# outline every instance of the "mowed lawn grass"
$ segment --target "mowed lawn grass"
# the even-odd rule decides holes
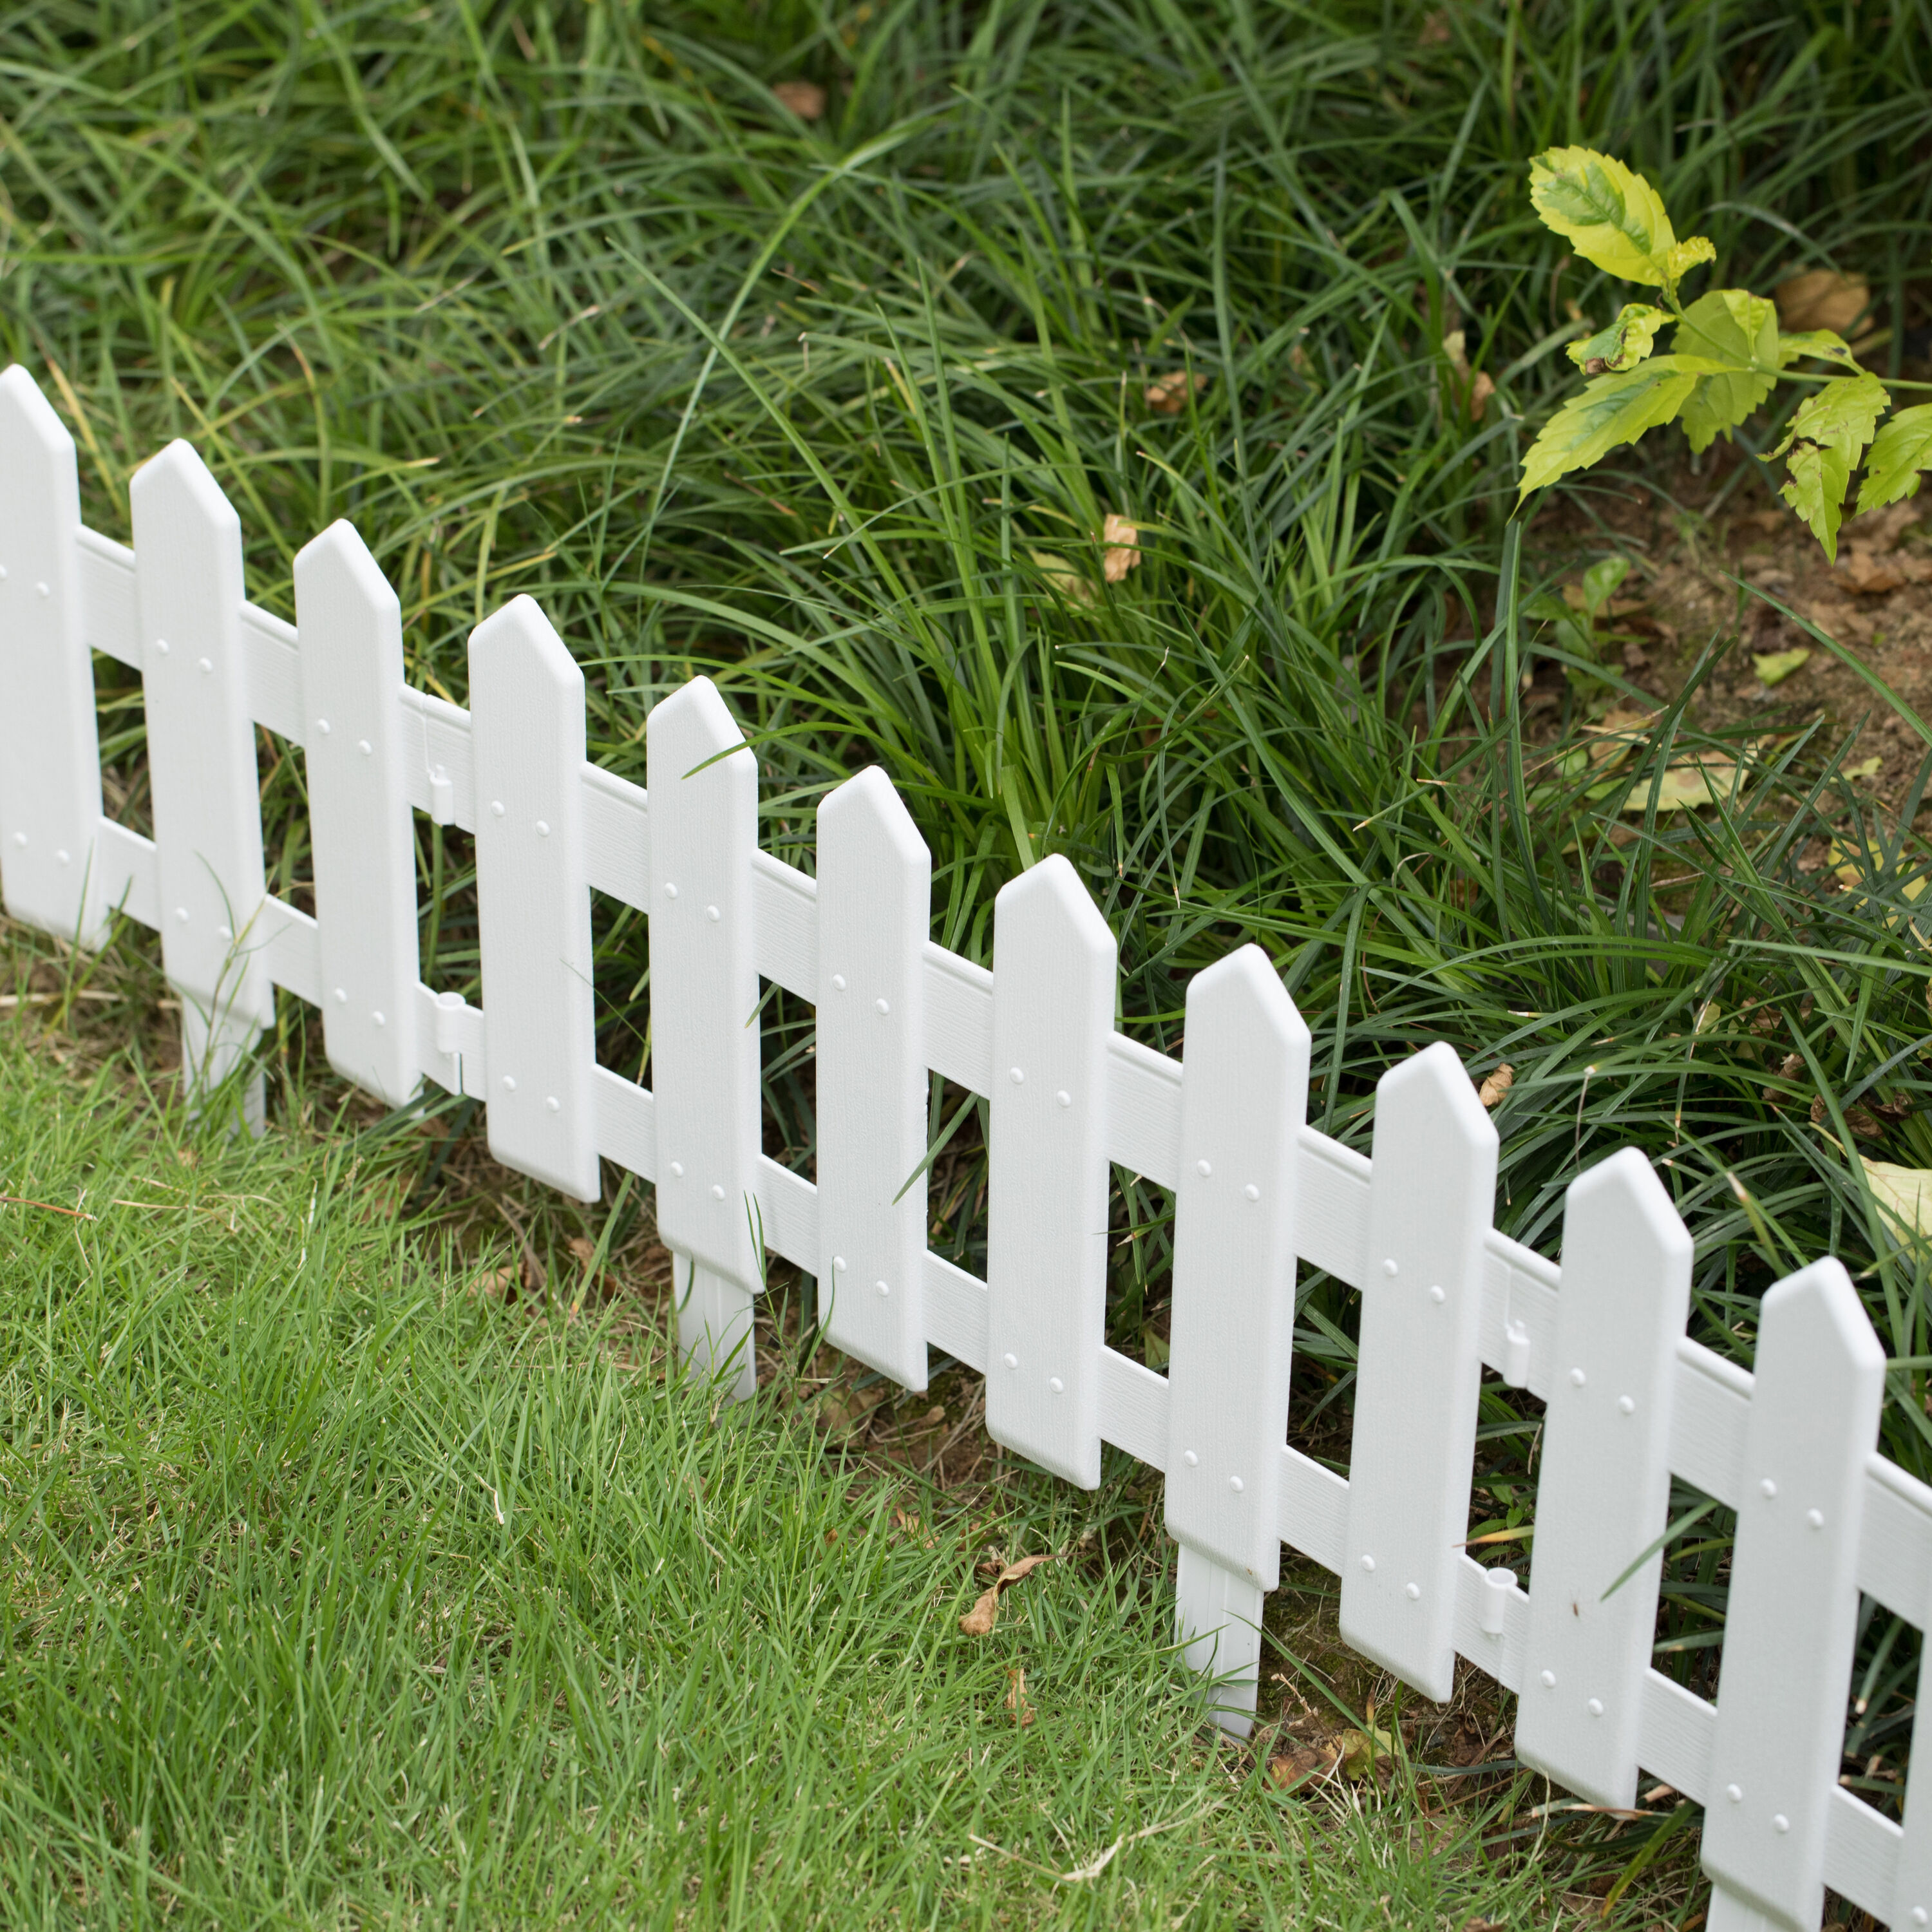
[[[118,1072],[83,1083],[14,1036],[0,1046],[0,1192],[46,1206],[0,1205],[0,1491],[8,1544],[0,1679],[0,1916],[19,1926],[1106,1924],[1455,1926],[1476,1912],[1514,1927],[1550,1923],[1549,1878],[1535,1861],[1492,1864],[1480,1850],[1520,1792],[1425,1826],[1407,1781],[1286,1798],[1244,1754],[1216,1743],[1167,1646],[1172,1602],[1142,1550],[1111,1562],[1071,1490],[1022,1483],[969,1525],[903,1483],[857,1480],[807,1424],[668,1376],[655,1322],[621,1300],[598,1319],[539,1318],[474,1292],[479,1273],[394,1217],[384,1142],[345,1135],[236,1144],[126,1100]],[[983,1546],[1076,1552],[1008,1590],[990,1637],[962,1634]]]

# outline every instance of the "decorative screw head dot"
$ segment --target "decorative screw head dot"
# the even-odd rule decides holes
[[[1009,1352],[1003,1358],[1004,1365],[1010,1370],[1017,1370],[1018,1364],[1017,1356]]]
[[[1618,1398],[1617,1406],[1619,1412],[1628,1417],[1634,1413],[1636,1405],[1633,1398],[1627,1394]]]
[[[1252,1183],[1244,1186],[1243,1192],[1245,1198],[1251,1202],[1258,1202],[1260,1198],[1260,1191],[1258,1186]]]
[[[1061,1378],[1055,1376],[1049,1378],[1048,1385],[1051,1391],[1056,1394],[1064,1392],[1064,1385]]]
[[[338,986],[334,991],[334,998],[338,1004],[346,1004],[347,998],[346,989]]]
[[[713,922],[720,921],[722,916],[719,909],[716,904],[706,906],[706,915],[708,920]]]
[[[50,588],[48,584],[44,581],[36,583],[37,594],[44,598],[50,596]]]
[[[542,837],[550,836],[550,829],[548,821],[540,819],[536,821],[535,829],[538,836]]]
[[[1442,1304],[1446,1300],[1445,1290],[1438,1284],[1432,1286],[1429,1290],[1429,1298],[1433,1304]]]
[[[1784,1814],[1774,1814],[1772,1821],[1774,1829],[1781,1834],[1788,1832],[1790,1828],[1789,1819]]]
[[[490,808],[492,815],[500,818],[505,815],[506,808],[502,801],[492,801]]]
[[[1023,1084],[1024,1076],[1022,1070],[1017,1066],[1010,1069],[1010,1079],[1015,1085]]]
[[[1814,1508],[1807,1511],[1806,1520],[1808,1526],[1815,1530],[1822,1529],[1824,1522],[1823,1513]]]
[[[177,920],[182,922],[187,922],[190,916],[188,909],[184,907],[179,907],[176,908]]]
[[[722,1202],[724,1198],[724,1190],[721,1184],[714,1184],[710,1190],[712,1198],[716,1201]]]
[[[843,1273],[848,1270],[848,1264],[844,1256],[834,1256],[832,1266],[836,1273]]]
[[[1243,1479],[1238,1475],[1233,1475],[1229,1478],[1229,1487],[1234,1493],[1239,1494],[1244,1491],[1244,1485]]]
[[[380,1028],[386,1026],[386,1015],[381,1010],[374,1010],[371,1016],[374,1024]]]
[[[226,941],[232,941],[233,936],[231,928],[224,924],[217,927],[218,937]]]
[[[1183,1460],[1187,1467],[1192,1468],[1198,1466],[1198,1457],[1197,1453],[1190,1449],[1184,1452]]]
[[[502,1078],[502,1086],[506,1091],[514,1091],[518,1084],[514,1076],[506,1075]]]
[[[888,1298],[890,1292],[888,1284],[882,1280],[876,1282],[874,1285],[877,1293],[882,1298]]]
[[[1197,1172],[1202,1178],[1209,1178],[1212,1172],[1211,1165],[1206,1159],[1197,1161],[1196,1166]]]
[[[1058,1105],[1063,1108],[1070,1107],[1072,1102],[1070,1093],[1065,1090],[1059,1090],[1056,1094],[1056,1100]]]
[[[1734,1804],[1742,1802],[1743,1793],[1740,1786],[1734,1783],[1726,1786],[1726,1794],[1730,1801]]]
[[[1372,1573],[1376,1568],[1376,1562],[1372,1555],[1364,1554],[1360,1559],[1360,1567],[1365,1573]]]
[[[331,734],[332,727],[330,722],[324,717],[317,720],[317,730],[321,735],[326,736]]]
[[[668,882],[664,887],[664,892],[667,898],[675,901],[678,896],[678,889],[674,884]]]
[[[165,656],[169,654],[170,647],[167,640],[158,638],[155,643],[155,650],[158,655]]]
[[[0,566],[0,580],[4,580],[8,574],[4,566]]]
[[[682,1178],[685,1171],[682,1162],[673,1161],[670,1166],[670,1172],[674,1178]]]
[[[547,1111],[554,1114],[560,1112],[560,1101],[557,1096],[547,1096],[544,1102]]]
[[[1914,1906],[1910,1914],[1911,1922],[1916,1926],[1924,1926],[1932,1922],[1932,1917],[1924,1906]]]
[[[847,982],[844,975],[836,974],[832,976],[831,984],[835,990],[842,992],[845,989]]]
[[[1586,1708],[1593,1717],[1600,1717],[1604,1714],[1604,1706],[1600,1699],[1592,1697],[1587,1700]]]
[[[364,739],[358,741],[358,751],[362,755],[367,757],[373,755],[373,747],[370,741]]]
[[[25,848],[28,842],[27,835],[22,832],[16,832],[14,837],[16,847]]]
[[[875,1010],[882,1016],[889,1015],[890,1011],[890,1002],[881,997],[875,1001]]]
[[[1382,1270],[1386,1276],[1394,1279],[1400,1274],[1399,1264],[1394,1258],[1385,1258],[1382,1264]]]
[[[1778,1493],[1778,1486],[1774,1480],[1768,1477],[1761,1480],[1759,1486],[1762,1495],[1768,1499],[1774,1498]]]
[[[65,849],[57,850],[56,855],[58,862],[64,866],[70,863],[70,854]]]
[[[1555,1675],[1552,1671],[1546,1670],[1540,1673],[1540,1682],[1546,1688],[1554,1688],[1556,1681]]]
[[[213,668],[212,660],[205,656],[198,660],[198,669],[205,674],[211,674]]]
[[[1570,1372],[1570,1380],[1574,1386],[1580,1388],[1586,1385],[1586,1372],[1580,1367],[1576,1367]]]

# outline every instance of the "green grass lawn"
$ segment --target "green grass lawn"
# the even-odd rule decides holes
[[[1932,0],[444,0],[406,10],[22,0],[0,43],[0,332],[75,431],[90,521],[124,541],[132,470],[172,435],[190,438],[242,519],[251,596],[291,616],[293,552],[331,518],[352,517],[399,587],[410,677],[460,701],[470,628],[529,591],[583,663],[594,757],[641,777],[652,703],[704,669],[759,747],[767,848],[808,868],[824,790],[868,761],[906,796],[934,856],[934,938],[977,959],[999,886],[1042,853],[1066,855],[1121,947],[1121,1025],[1171,1050],[1192,973],[1252,938],[1279,962],[1316,1039],[1310,1108],[1318,1124],[1366,1148],[1379,1073],[1444,1039],[1514,1082],[1498,1106],[1498,1225],[1553,1252],[1564,1189],[1582,1165],[1634,1143],[1660,1163],[1698,1243],[1692,1332],[1748,1360],[1758,1296],[1800,1261],[1842,1255],[1894,1364],[1886,1452],[1932,1477],[1928,1252],[1881,1218],[1853,1150],[1932,1168],[1927,970],[1910,920],[1927,855],[1918,828],[1930,764],[1882,809],[1845,770],[1856,716],[1725,723],[1706,700],[1750,644],[1751,596],[1723,577],[1724,606],[1648,692],[1559,634],[1533,592],[1622,554],[1640,590],[1666,545],[1727,556],[1725,523],[1771,473],[1746,442],[1694,466],[1658,437],[1514,522],[1516,460],[1534,427],[1574,384],[1563,348],[1622,299],[1535,220],[1528,158],[1553,142],[1617,152],[1715,240],[1711,286],[1830,265],[1870,284],[1874,368],[1897,374],[1925,322],[1932,250]],[[1167,1615],[1156,1487],[1112,1465],[1097,1496],[934,1481],[944,1551],[880,1528],[910,1477],[829,1462],[789,1394],[714,1420],[704,1398],[666,1392],[653,1328],[621,1294],[566,1324],[574,1238],[630,1253],[649,1204],[612,1178],[608,1219],[484,1169],[465,1112],[380,1133],[322,1076],[316,1034],[296,1002],[270,1042],[276,1126],[184,1168],[154,1136],[171,1116],[98,1111],[25,1033],[8,1064],[3,1191],[159,1204],[92,1222],[5,1208],[10,1558],[2,1780],[11,1906],[90,1925],[204,1916],[506,1918],[528,1912],[1364,1923],[1550,1922],[1541,1890],[1664,1847],[1666,1814],[1616,1831],[1532,1818],[1536,1790],[1292,1796],[1207,1742],[1162,1656]],[[1118,1174],[1109,1336],[1156,1364],[1166,1347],[1169,1204]],[[1345,1462],[1352,1294],[1304,1274],[1295,1439]],[[1904,1762],[1917,1633],[1876,1616],[1863,1634],[1849,1774],[1876,1780]],[[419,824],[425,976],[478,992],[468,840]],[[599,1054],[649,1078],[649,980],[640,916],[596,905]],[[1725,1523],[1673,1556],[1660,1637],[1685,1680],[1707,1686],[1724,1602]],[[93,987],[119,1078],[166,1071],[148,938],[124,933]],[[1525,1527],[1536,1418],[1506,1390],[1485,1392],[1472,1531]],[[769,1148],[812,1158],[809,1012],[781,996],[764,1013]],[[974,1526],[1008,1552],[1096,1544],[1020,1587],[993,1640],[957,1635]],[[304,904],[310,874],[300,756],[264,736],[262,791],[273,889]],[[934,1247],[977,1270],[983,1138],[970,1118],[932,1169]],[[148,824],[138,682],[97,666],[110,809]],[[481,1229],[515,1230],[532,1321],[467,1292]],[[810,1285],[776,1273],[762,1339],[790,1383],[814,1368],[796,1311]],[[1688,752],[1738,758],[1741,783],[1714,806],[1672,809],[1660,785]],[[1606,707],[1641,704],[1652,718],[1612,780],[1581,754]],[[43,942],[10,936],[16,992],[71,983]],[[1137,532],[1139,562],[1109,574],[1108,518]],[[1681,1870],[1641,1910],[1692,1918]],[[1143,1827],[1097,1879],[1051,1884]],[[1495,393],[1479,415],[1451,340]]]
[[[71,1077],[17,1039],[0,1048],[0,1172],[6,1193],[52,1205],[0,1207],[0,1496],[8,1544],[0,1676],[0,1908],[9,1924],[44,1925],[968,1924],[1459,1926],[1471,1915],[1525,1928],[1551,1922],[1550,1870],[1514,1854],[1528,1780],[1429,1820],[1406,1779],[1285,1797],[1248,1754],[1220,1744],[1166,1648],[1172,1606],[1160,1561],[1144,1540],[1082,1534],[1127,1513],[1118,1470],[1099,1498],[1022,1480],[973,1517],[826,1455],[812,1427],[761,1402],[740,1409],[668,1376],[658,1322],[621,1299],[599,1320],[536,1318],[476,1291],[481,1272],[391,1212],[394,1145],[340,1133],[236,1145],[129,1103],[118,1076]],[[1010,1589],[990,1637],[960,1632],[985,1549],[1074,1552]]]

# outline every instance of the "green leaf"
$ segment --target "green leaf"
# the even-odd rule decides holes
[[[1900,410],[1888,421],[1872,442],[1856,508],[1860,514],[1915,495],[1919,488],[1919,472],[1932,469],[1932,404]]]
[[[1777,358],[1780,370],[1805,359],[1820,359],[1837,362],[1854,372],[1860,368],[1850,346],[1838,333],[1826,328],[1792,334],[1779,334]]]
[[[1812,653],[1809,647],[1802,646],[1784,651],[1754,655],[1753,663],[1758,680],[1766,687],[1774,687],[1799,670],[1808,662]]]
[[[1619,555],[1600,560],[1584,571],[1580,590],[1588,620],[1593,623],[1628,574],[1631,566],[1628,557]]]
[[[1650,428],[1672,420],[1702,375],[1725,373],[1722,364],[1703,358],[1672,355],[1652,358],[1632,370],[1594,378],[1552,418],[1526,455],[1519,500],[1572,471],[1590,466],[1616,447],[1636,441]]]
[[[1877,417],[1889,406],[1889,393],[1876,376],[1864,374],[1830,381],[1802,403],[1775,455],[1786,455],[1788,480],[1780,494],[1811,528],[1829,559],[1835,562],[1836,538],[1851,470],[1872,436]]]
[[[1592,375],[1623,372],[1649,356],[1655,334],[1670,319],[1666,311],[1647,304],[1626,304],[1607,328],[1583,341],[1569,344],[1565,352],[1574,363]]]
[[[1706,236],[1694,236],[1674,245],[1666,257],[1666,285],[1673,287],[1692,267],[1716,260],[1714,244]]]
[[[1546,224],[1568,238],[1580,256],[1601,269],[1627,280],[1658,286],[1675,280],[1670,262],[1678,245],[1661,199],[1644,178],[1612,158],[1584,148],[1558,148],[1538,154],[1531,163],[1532,205]]]
[[[1774,303],[1740,289],[1710,292],[1688,308],[1672,339],[1672,352],[1705,356],[1726,366],[1724,374],[1701,378],[1682,413],[1682,425],[1694,451],[1701,452],[1720,434],[1729,440],[1732,430],[1762,403],[1773,385],[1778,367],[1778,336]]]

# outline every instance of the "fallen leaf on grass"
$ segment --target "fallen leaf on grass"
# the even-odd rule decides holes
[[[1870,304],[1870,289],[1864,277],[1844,277],[1829,270],[1813,270],[1790,278],[1777,285],[1773,294],[1781,328],[1795,334],[1821,329],[1847,336]]]
[[[1111,512],[1106,518],[1101,538],[1104,545],[1103,576],[1109,584],[1123,581],[1129,570],[1139,565],[1142,554],[1138,545],[1138,527],[1124,515]]]
[[[1378,1727],[1366,1731],[1354,1729],[1344,1730],[1339,1736],[1340,1768],[1344,1775],[1355,1781],[1367,1778],[1377,1762],[1393,1757],[1393,1742],[1388,1733]]]
[[[1332,1744],[1298,1747],[1272,1759],[1268,1766],[1270,1779],[1277,1789],[1292,1791],[1312,1777],[1324,1776],[1335,1767],[1340,1757],[1340,1747]]]
[[[1205,373],[1176,370],[1160,376],[1146,386],[1144,398],[1148,406],[1157,412],[1171,415],[1180,414],[1191,397],[1199,395],[1206,388],[1209,379]]]
[[[1670,766],[1664,774],[1658,789],[1658,806],[1659,812],[1705,806],[1729,793],[1731,778],[1736,769],[1735,761],[1719,754],[1692,758]],[[1648,808],[1652,782],[1648,777],[1636,782],[1621,808],[1625,812],[1642,813]]]
[[[1514,1070],[1511,1065],[1503,1063],[1480,1082],[1478,1096],[1481,1104],[1486,1109],[1493,1109],[1510,1090],[1514,1082]]]
[[[1454,407],[1473,422],[1482,420],[1488,401],[1495,394],[1495,382],[1486,370],[1472,371],[1467,358],[1465,332],[1455,329],[1442,338],[1442,348],[1451,372],[1448,387]]]
[[[1859,1156],[1868,1185],[1879,1206],[1905,1238],[1922,1240],[1932,1234],[1932,1170],[1906,1167]]]
[[[1466,1921],[1460,1929],[1460,1932],[1508,1932],[1504,1922],[1478,1916],[1473,1916]]]
[[[1005,1707],[1013,1714],[1017,1727],[1025,1728],[1034,1723],[1036,1714],[1028,1703],[1024,1694],[1024,1670],[1018,1667],[1009,1667],[1010,1689]]]
[[[970,1612],[959,1622],[962,1632],[972,1636],[990,1634],[996,1618],[999,1598],[1005,1588],[1024,1579],[1037,1565],[1054,1560],[1051,1553],[1030,1556],[1003,1567],[992,1585],[976,1601]]]
[[[1854,780],[1864,780],[1872,778],[1879,774],[1882,766],[1882,758],[1874,754],[1856,764],[1843,767],[1843,776]]]
[[[1774,687],[1803,668],[1813,654],[1808,646],[1799,646],[1786,650],[1753,656],[1753,664],[1760,682],[1767,687]]]
[[[794,80],[778,82],[771,91],[778,101],[802,120],[811,122],[821,118],[826,110],[826,93],[822,86],[805,80]]]

